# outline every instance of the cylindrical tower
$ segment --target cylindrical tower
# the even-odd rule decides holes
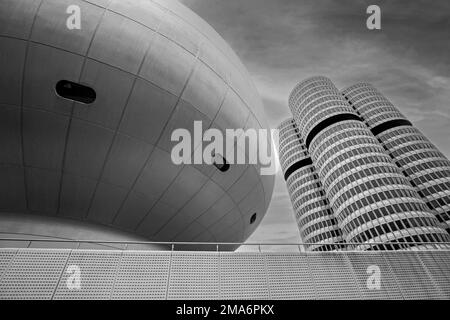
[[[335,244],[343,242],[342,233],[339,228],[322,185],[313,165],[296,125],[294,119],[287,119],[278,126],[279,131],[280,141],[279,149],[280,163],[283,170],[284,176],[293,206],[299,231],[303,242],[311,245],[306,245],[306,249],[316,251],[326,251],[338,249]]]
[[[324,77],[313,77],[302,82],[296,86],[289,98],[289,104],[306,146],[323,185],[346,242],[375,242],[392,243],[388,245],[360,245],[355,249],[381,249],[388,248],[399,249],[409,247],[403,242],[440,242],[449,240],[449,235],[438,224],[437,220],[411,185],[391,159],[366,125],[329,79]]]
[[[345,89],[342,93],[356,111],[363,119],[397,165],[415,188],[439,221],[442,227],[450,231],[450,161],[416,128],[402,115],[392,103],[370,84],[360,83]]]

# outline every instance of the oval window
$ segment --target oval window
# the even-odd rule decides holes
[[[56,84],[55,89],[57,95],[65,99],[71,100],[77,102],[85,104],[89,104],[93,103],[96,99],[96,94],[95,90],[89,87],[76,83],[66,80],[61,80]]]
[[[214,154],[216,155],[213,155],[214,160],[213,165],[222,172],[224,172],[228,170],[230,166],[229,164],[224,157],[219,154]]]

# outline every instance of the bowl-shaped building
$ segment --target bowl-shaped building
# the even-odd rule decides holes
[[[231,129],[267,128],[261,100],[244,67],[230,47],[208,24],[187,8],[176,1],[154,0],[1,0],[0,8],[0,237],[49,237],[57,239],[129,239],[135,238],[159,241],[241,242],[248,238],[265,214],[273,192],[274,177],[261,175],[258,164],[232,164],[224,172],[212,164],[175,165],[170,157],[175,142],[171,142],[171,132],[182,127],[192,132],[194,121],[202,121],[203,128]]]

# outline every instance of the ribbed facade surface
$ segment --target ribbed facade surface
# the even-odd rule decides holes
[[[334,216],[324,189],[312,163],[311,158],[304,144],[294,120],[295,119],[287,119],[281,123],[279,127],[280,143],[279,150],[280,162],[286,181],[289,194],[292,201],[297,223],[301,237],[308,250],[319,251],[325,251],[336,249],[336,243],[343,243],[342,233],[339,228],[336,220]]]
[[[356,111],[364,120],[392,158],[395,163],[402,171],[437,218],[443,227],[450,231],[450,161],[416,128],[402,115],[392,103],[370,84],[360,83],[343,90],[342,93]]]
[[[441,242],[450,240],[448,233],[444,230],[418,193],[394,162],[360,116],[328,78],[322,77],[313,77],[298,84],[290,95],[289,106],[309,154],[346,242],[359,243],[368,243],[363,245],[355,245],[356,249],[375,250],[389,248],[401,249],[411,246],[408,242]],[[382,245],[369,245],[370,242],[383,243]]]

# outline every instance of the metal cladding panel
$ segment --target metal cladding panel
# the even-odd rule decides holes
[[[0,35],[27,39],[31,31],[33,20],[41,2],[41,0],[16,0],[12,1],[4,1],[0,2],[0,13],[4,12],[9,14],[0,14],[0,25],[5,28],[0,28]]]
[[[112,0],[107,9],[116,12],[122,15],[126,16],[139,23],[140,23],[153,30],[156,30],[158,26],[164,18],[165,10],[154,3],[154,2],[146,0]]]
[[[153,150],[153,146],[139,140],[120,134],[116,135],[111,147],[108,158],[103,169],[102,180],[108,183],[129,188],[132,186]]]
[[[316,299],[316,290],[315,286],[312,282],[312,272],[309,267],[308,261],[303,255],[293,254],[274,254],[267,254],[267,270],[269,286],[272,299]]]
[[[224,58],[224,52],[213,44],[209,42],[202,42],[202,49],[199,54],[199,59],[203,62],[217,74],[220,78],[226,82],[229,82],[229,75],[230,71],[227,65],[224,61],[223,56]]]
[[[132,191],[128,196],[123,205],[120,211],[118,212],[113,221],[113,224],[124,227],[129,230],[134,230],[140,223],[157,201],[157,198],[143,194]]]
[[[44,250],[20,249],[10,263],[6,272],[2,275],[0,283],[0,299],[52,299],[55,289],[70,252],[69,250]]]
[[[87,53],[94,32],[104,11],[105,10],[82,0],[43,0],[35,19],[31,36],[31,40],[37,42],[52,46],[83,55]],[[84,14],[80,15],[83,32],[74,32],[66,27],[67,16],[59,13],[65,12],[70,5],[77,5]]]
[[[26,192],[23,184],[24,176],[24,170],[20,167],[5,165],[0,165],[0,175],[3,179],[0,179],[0,210],[5,211],[15,212],[17,210],[24,210],[26,206]]]
[[[116,214],[125,200],[127,195],[127,189],[113,185],[100,182],[98,186],[88,214],[88,219],[92,221],[100,222],[106,224],[111,224],[113,221]]]
[[[10,265],[14,258],[18,250],[19,249],[1,249],[0,254],[0,279],[2,279],[4,274]]]
[[[1,241],[0,244],[0,248],[28,248],[29,244],[30,246],[31,241],[26,242],[22,241],[9,240],[7,241]]]
[[[355,279],[355,275],[349,267],[348,259],[345,254],[333,253],[313,253],[305,255],[312,273],[313,282],[316,287],[316,294],[318,299],[360,299],[361,297],[358,286]]]
[[[212,175],[213,175],[217,172],[222,172],[213,165],[205,163],[207,162],[203,162],[199,164],[194,164],[190,165],[199,171],[211,180]],[[196,152],[203,152],[204,148],[208,145],[204,141],[194,150],[194,154]],[[213,124],[210,125],[213,126]]]
[[[111,0],[85,0],[91,3],[99,6],[105,8],[109,6],[109,4],[113,1]]]
[[[231,165],[229,169],[226,173],[220,172],[222,171],[218,170],[212,175],[211,179],[219,185],[225,190],[228,190],[234,185],[247,169],[250,166],[247,164],[236,164],[232,166]]]
[[[104,62],[120,69],[134,74],[138,73],[143,60],[153,37],[155,33],[151,30],[127,18],[111,12],[106,12],[101,22],[93,40],[88,54],[89,58]]]
[[[23,109],[23,137],[24,159],[26,165],[33,167],[58,170],[61,170],[63,161],[66,134],[69,124],[69,118],[67,117],[48,112],[29,109]]]
[[[194,123],[197,121],[201,122],[203,130],[206,130],[210,125],[212,120],[189,103],[182,99],[178,103],[169,120],[166,125],[157,145],[159,147],[169,153],[171,153],[173,148],[180,143],[177,141],[172,141],[171,138],[173,132],[178,129],[185,129],[189,131],[190,137],[195,137],[194,132]],[[201,141],[192,141],[192,150],[194,150],[200,145]]]
[[[145,141],[151,144],[156,143],[165,125],[169,118],[172,111],[175,107],[177,101],[177,97],[148,82],[138,78],[135,83],[127,105],[118,131]]]
[[[26,42],[22,40],[0,37],[0,46],[2,49],[0,57],[0,70],[2,70],[2,77],[0,77],[0,89],[0,104],[16,105],[16,106],[20,105],[21,97],[21,85],[23,70],[23,62],[25,58],[26,50]]]
[[[260,174],[256,170],[254,166],[249,165],[246,170],[236,182],[232,185],[228,191],[229,195],[233,198],[233,200],[237,203],[243,200],[253,189],[259,182],[260,180],[258,176]]]
[[[0,105],[0,146],[2,146],[2,152],[0,152],[0,164],[7,164],[17,166],[19,166],[22,161],[22,149],[21,145],[20,132],[21,120],[20,109],[16,107],[11,107],[4,105]],[[3,152],[3,150],[8,150],[8,152]]]
[[[135,251],[97,250],[101,247],[91,243],[92,250],[71,249],[0,249],[0,299],[269,299],[429,299],[448,298],[450,251],[384,252],[282,253],[221,252]],[[381,280],[379,289],[369,289],[368,282],[370,275],[367,271],[368,266],[379,266]],[[80,289],[69,287],[72,266],[80,267]]]
[[[174,237],[174,241],[179,241],[184,238],[189,234],[195,235],[193,236],[195,237],[201,234],[206,230],[204,226],[199,223],[195,221],[188,226],[188,227],[183,230],[179,231],[177,235]],[[212,247],[215,247],[213,246],[215,245],[211,244]],[[195,246],[191,246],[194,247],[195,249]]]
[[[166,90],[178,97],[182,92],[193,68],[196,62],[195,56],[185,50],[185,49],[163,36],[158,34],[155,37],[149,50],[149,52],[144,61],[140,74],[141,77]]]
[[[193,26],[187,24],[179,17],[173,14],[169,13],[165,18],[159,29],[159,32],[166,37],[170,39],[181,46],[192,54],[196,54],[200,47],[203,38],[200,32],[196,30]],[[164,5],[168,5],[165,2]]]
[[[181,209],[179,213],[188,221],[196,220],[200,215],[213,206],[216,202],[221,200],[225,195],[225,191],[212,181],[208,180],[197,193],[196,195],[192,197],[186,205]]]
[[[256,212],[261,212],[265,203],[264,192],[261,182],[257,184],[257,185],[253,187],[251,191],[239,202],[238,206],[243,216],[252,215]],[[255,203],[259,204],[256,206],[253,204]],[[257,220],[261,217],[257,216]]]
[[[182,253],[174,252],[172,256],[170,271],[170,276],[167,299],[219,299],[219,253],[207,253],[185,252]]]
[[[30,168],[26,168],[25,173],[28,209],[33,212],[53,215],[57,213],[58,205],[58,200],[59,184],[61,177],[61,173],[44,169]]]
[[[246,122],[250,113],[250,111],[246,108],[244,103],[240,97],[232,90],[228,90],[222,105],[215,119],[217,126],[223,129],[237,129],[244,128]]]
[[[54,299],[110,299],[113,286],[121,258],[122,252],[113,251],[109,252],[105,251],[73,250],[66,264],[66,269],[71,266],[75,266],[79,267],[81,279],[81,290],[69,289],[68,283],[71,273],[65,272],[62,275],[55,293]]]
[[[227,213],[231,211],[234,207],[234,203],[230,197],[226,193],[221,199],[217,201],[214,205],[200,216],[197,220],[202,226],[208,227],[215,223]]]
[[[220,253],[220,299],[269,299],[270,297],[268,285],[266,260],[265,255],[254,253]]]
[[[182,170],[178,176],[164,194],[161,199],[162,202],[167,203],[176,208],[181,209],[195,194],[199,192],[204,185],[208,180],[203,174],[194,168],[190,166],[184,166]]]
[[[25,70],[23,86],[23,106],[28,107],[42,109],[60,114],[70,114],[72,108],[73,102],[62,98],[55,94],[55,86],[58,81],[63,80],[78,82],[82,68],[83,60],[81,56],[72,53],[31,42],[28,45],[27,59],[25,65]]]
[[[389,265],[384,259],[380,258],[380,254],[374,253],[361,254],[357,253],[346,253],[351,267],[361,293],[361,298],[366,299],[402,299],[403,297],[395,277],[392,273],[391,267]],[[374,274],[373,268],[378,268],[380,272],[380,285],[379,289],[371,285],[369,281],[369,277]]]
[[[160,231],[166,224],[169,219],[177,213],[177,209],[173,207],[168,204],[158,201],[145,216],[137,228],[137,232],[141,234],[150,235],[154,235]]]
[[[63,176],[60,196],[59,205],[59,215],[72,218],[82,219],[86,216],[89,209],[90,203],[95,191],[97,183],[96,180],[86,178],[75,175],[67,174],[65,173]]]
[[[437,288],[433,279],[424,267],[417,253],[413,252],[400,252],[396,254],[392,252],[386,252],[383,257],[388,261],[393,273],[398,281],[404,299],[444,299],[446,298],[442,292]],[[408,269],[408,273],[404,271]]]
[[[109,147],[112,144],[114,132],[110,130],[81,120],[73,119],[71,125],[66,148],[65,163],[64,170],[70,173],[94,179],[99,179],[108,153]]]
[[[87,58],[80,81],[80,82],[95,89],[97,97],[93,103],[88,105],[77,104],[73,111],[73,116],[114,130],[118,125],[121,118],[131,92],[134,79],[134,76],[105,64]]]
[[[214,242],[215,240],[214,236],[212,234],[209,230],[206,230],[194,238],[194,241],[203,242]],[[214,244],[211,245],[214,246]]]
[[[235,208],[229,212],[222,217],[217,221],[209,228],[215,236],[217,241],[224,241],[227,237],[230,231],[233,236],[234,241],[238,241],[242,239],[243,225],[243,220],[242,216],[240,212],[237,208]]]
[[[141,193],[148,194],[155,197],[160,197],[167,188],[180,172],[183,166],[177,166],[170,161],[170,154],[157,147],[155,147],[150,157],[135,184],[134,190]]]
[[[183,93],[182,98],[208,117],[208,118],[213,119],[216,115],[222,103],[226,93],[226,83],[213,71],[203,63],[197,63],[196,67],[191,77],[188,82],[185,90]]]
[[[136,252],[124,252],[122,256],[119,269],[118,269],[111,298],[114,299],[167,299],[167,286],[169,274],[171,252]]]
[[[418,256],[422,262],[424,267],[428,270],[428,273],[431,277],[435,286],[439,289],[442,294],[446,299],[450,299],[450,264],[448,260],[445,253],[437,252],[421,252]]]

